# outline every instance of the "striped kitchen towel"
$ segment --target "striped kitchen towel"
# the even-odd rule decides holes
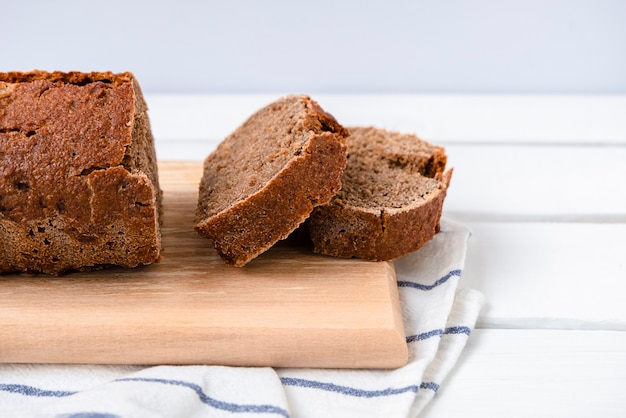
[[[463,226],[443,219],[441,232],[422,249],[395,262],[409,354],[409,364],[396,370],[346,370],[204,366],[165,366],[27,365],[8,364],[0,365],[0,417],[112,418],[125,417],[416,417],[433,398],[456,363],[471,333],[483,302],[480,292],[459,286],[470,231]]]

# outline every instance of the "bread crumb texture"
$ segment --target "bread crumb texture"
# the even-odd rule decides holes
[[[138,84],[130,73],[70,73],[34,71],[27,73],[0,73],[0,272],[38,272],[58,274],[68,270],[97,268],[108,265],[133,267],[154,262],[159,258],[161,249],[159,217],[161,198],[154,146],[145,103]]]
[[[195,227],[200,234],[211,239],[220,256],[229,264],[243,266],[277,242],[285,238],[305,220],[316,206],[326,203],[341,188],[340,177],[346,162],[346,130],[329,114],[308,96],[292,95],[278,100],[259,110],[219,144],[215,151],[206,158],[199,193]]]
[[[355,257],[373,261],[383,261],[397,258],[419,249],[438,232],[442,208],[452,171],[445,172],[447,157],[443,148],[424,141],[414,135],[388,131],[371,127],[349,127],[347,156],[348,161],[341,178],[342,188],[328,204],[316,208],[306,224],[313,244],[314,251],[323,254],[347,258]]]

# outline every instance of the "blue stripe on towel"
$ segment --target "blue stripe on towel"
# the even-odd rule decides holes
[[[0,384],[0,391],[2,391],[19,394],[27,396],[42,397],[63,397],[72,395],[77,392],[67,391],[49,390],[41,389],[31,386],[19,384]]]
[[[469,336],[471,333],[471,328],[470,328],[466,326],[453,326],[455,327],[450,327],[445,329],[444,332],[446,334],[465,334]]]
[[[416,385],[412,385],[400,388],[389,388],[378,390],[366,390],[324,382],[299,378],[285,377],[281,377],[280,379],[284,386],[294,386],[317,389],[333,392],[356,397],[370,398],[394,395],[410,392],[417,393],[420,387]]]
[[[398,281],[397,284],[398,287],[407,287],[414,288],[419,290],[428,291],[447,282],[451,277],[456,276],[461,276],[462,271],[461,269],[457,269],[451,271],[447,274],[439,279],[434,283],[430,285],[427,285],[415,282],[409,281]]]
[[[441,329],[436,329],[427,332],[415,335],[409,336],[406,338],[406,342],[409,343],[417,341],[421,341],[435,336],[439,336],[443,335],[444,331]]]
[[[234,413],[270,413],[277,414],[282,416],[289,417],[288,411],[277,406],[271,405],[238,404],[229,402],[222,401],[212,398],[205,393],[199,385],[188,382],[176,380],[153,378],[145,378],[135,377],[133,378],[124,378],[118,379],[115,381],[141,382],[158,383],[170,385],[186,387],[194,391],[203,403],[214,408]]]
[[[424,382],[420,384],[420,389],[429,389],[435,391],[433,392],[437,392],[440,386],[440,385],[434,382]]]
[[[420,341],[437,336],[441,336],[445,334],[465,334],[469,336],[471,332],[471,328],[464,326],[455,326],[442,329],[437,329],[426,332],[419,334],[406,337],[406,342],[411,343],[416,341]]]

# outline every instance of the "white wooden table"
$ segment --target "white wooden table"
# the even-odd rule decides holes
[[[311,95],[345,125],[369,125],[416,133],[425,139],[445,146],[455,171],[443,215],[469,226],[473,231],[461,284],[482,291],[488,300],[461,360],[426,412],[426,417],[626,417],[626,264],[626,96],[583,96]],[[281,95],[172,96],[147,95],[159,159],[200,160],[251,113]]]

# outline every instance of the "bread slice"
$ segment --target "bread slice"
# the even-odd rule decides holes
[[[346,163],[346,130],[329,114],[308,96],[292,95],[278,100],[259,110],[219,144],[215,151],[206,158],[199,193],[195,227],[200,234],[211,239],[220,256],[229,264],[241,267],[271,247],[276,242],[285,238],[305,220],[316,206],[326,203],[341,188],[340,175]]]
[[[347,258],[355,257],[373,261],[381,261],[395,259],[420,248],[439,231],[439,222],[452,171],[444,172],[447,159],[444,149],[422,140],[414,135],[387,131],[370,127],[351,127],[348,142],[348,162],[341,178],[343,187],[330,202],[314,210],[307,224],[314,251],[323,254]]]
[[[154,262],[160,257],[161,243],[159,216],[161,198],[154,146],[147,113],[147,107],[137,82],[131,73],[114,74],[109,72],[95,73],[33,71],[0,73],[0,272],[38,272],[58,274],[68,270],[97,268],[106,265],[133,267]]]

